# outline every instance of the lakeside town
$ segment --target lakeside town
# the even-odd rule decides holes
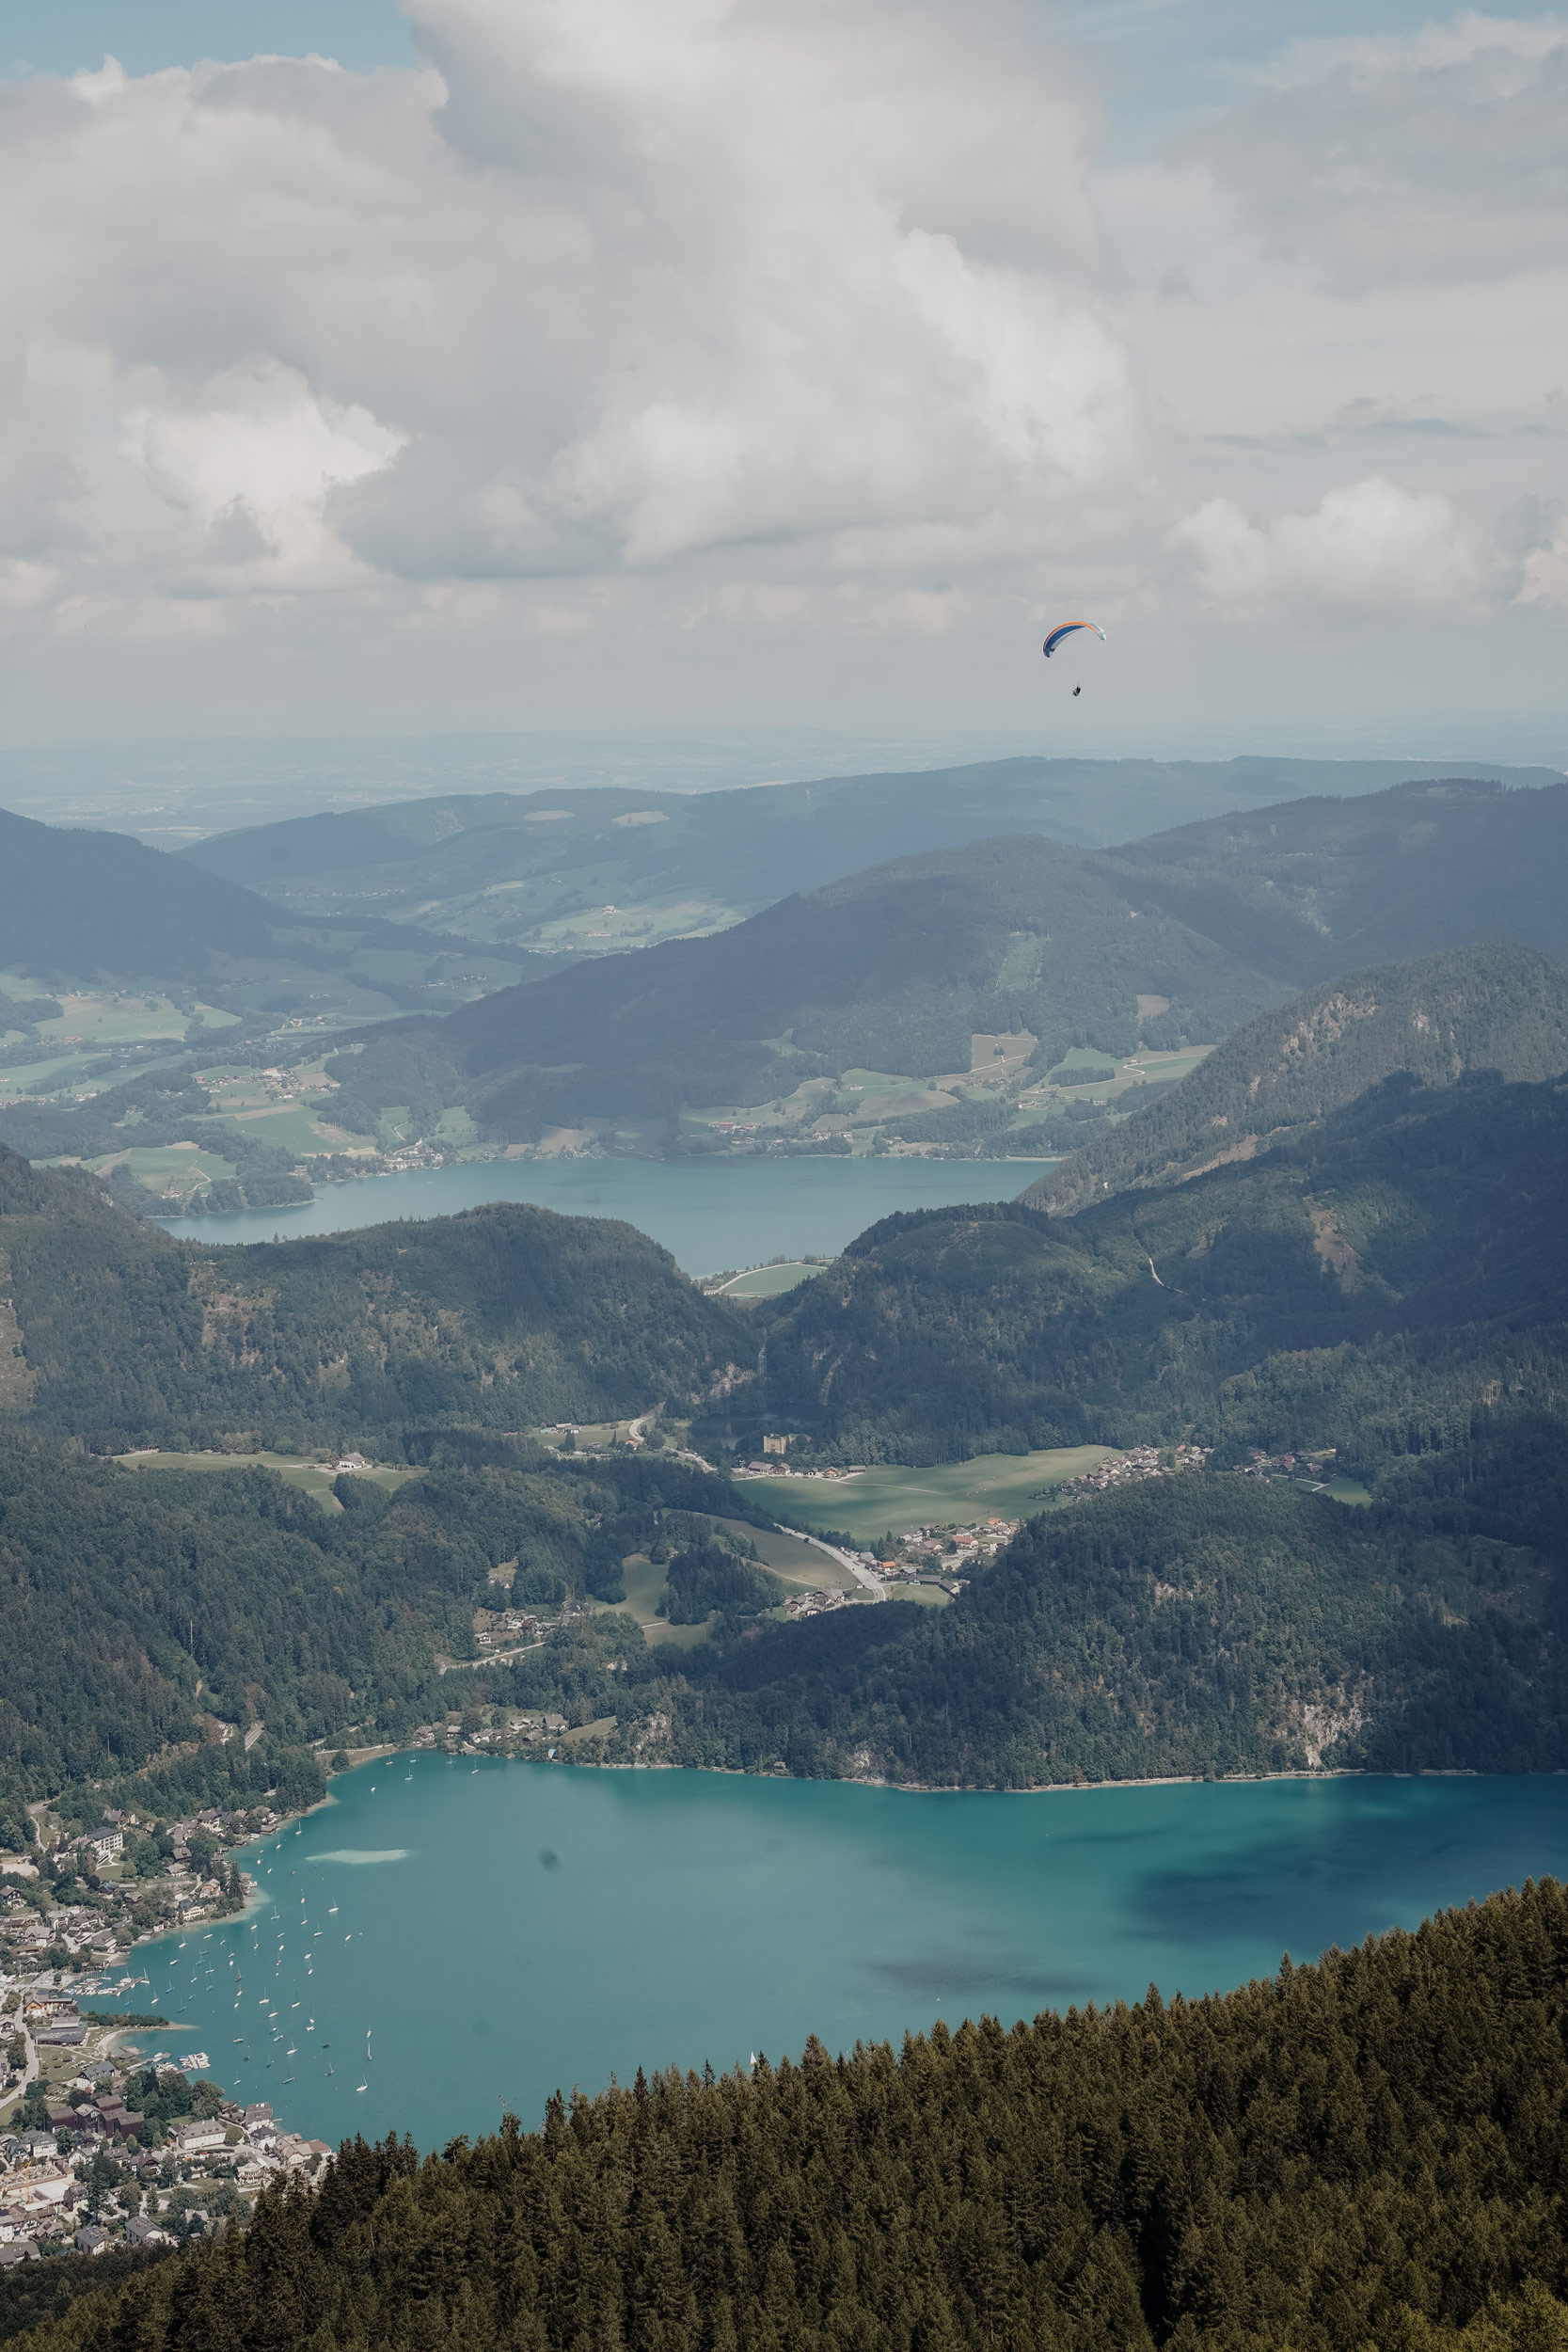
[[[277,2177],[316,2178],[328,2148],[282,2126],[267,2104],[241,2104],[209,2076],[206,2052],[177,2055],[150,2042],[168,2021],[92,2008],[93,1998],[124,1998],[148,1979],[127,1972],[127,1956],[141,1941],[239,1915],[257,1899],[257,1883],[231,1859],[232,1850],[277,1831],[291,1812],[262,1805],[238,1811],[206,1810],[169,1821],[132,1810],[111,1810],[87,1832],[69,1837],[43,1807],[34,1808],[34,1842],[24,1853],[0,1856],[0,2267],[10,2268],[46,2253],[166,2246],[245,2217],[257,2191]],[[857,1580],[849,1591],[824,1585],[790,1595],[782,1613],[803,1619],[871,1598],[958,1598],[973,1572],[1020,1533],[1022,1520],[991,1514],[967,1523],[910,1525],[874,1547],[829,1546]],[[487,1755],[583,1760],[564,1714],[459,1704],[412,1734],[410,1748],[477,1758]],[[474,1616],[476,1660],[446,1661],[451,1671],[546,1639],[558,1613],[512,1607],[506,1591]],[[1060,1500],[1204,1464],[1206,1448],[1132,1448],[1062,1486]],[[788,1440],[776,1438],[740,1473],[780,1475]],[[1301,1474],[1309,1465],[1260,1456],[1246,1467],[1252,1475]],[[361,1455],[333,1462],[336,1471],[371,1470]],[[361,1759],[339,1751],[334,1770]]]
[[[242,2106],[208,2076],[209,2055],[138,2046],[168,2021],[91,2007],[92,1999],[129,1994],[147,1979],[124,1972],[124,1952],[141,1937],[238,1915],[255,1896],[255,1882],[224,1858],[226,1849],[278,1827],[278,1816],[264,1807],[243,1813],[207,1812],[165,1824],[119,1810],[81,1837],[34,1845],[29,1856],[0,1856],[0,2270],[55,2252],[104,2253],[112,2249],[167,2246],[245,2217],[256,2193],[275,2177],[316,2178],[329,2149],[281,2128],[266,2102]]]

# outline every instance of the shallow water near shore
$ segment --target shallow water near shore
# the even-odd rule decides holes
[[[632,1159],[477,1162],[325,1184],[303,1205],[163,1221],[171,1234],[219,1243],[253,1242],[356,1229],[399,1218],[426,1218],[496,1201],[528,1201],[567,1214],[624,1218],[668,1248],[688,1274],[704,1275],[764,1263],[772,1257],[832,1256],[866,1227],[895,1211],[1013,1199],[1055,1162],[812,1156],[668,1163]]]
[[[198,1926],[135,1954],[151,1980],[122,2002],[196,2030],[136,2036],[145,2050],[205,2050],[227,2090],[274,2105],[281,2124],[327,2139],[408,2131],[422,2149],[495,2127],[505,2107],[535,2126],[550,2091],[631,2081],[638,2067],[728,2067],[798,2053],[813,2030],[834,2051],[989,2011],[1006,2022],[1078,2003],[1224,1989],[1297,1961],[1568,1865],[1568,1777],[1326,1780],[1121,1788],[1030,1795],[920,1794],[842,1784],[681,1772],[615,1772],[421,1756],[372,1763],[334,1783],[334,1802],[242,1856],[266,1899],[246,1920]]]

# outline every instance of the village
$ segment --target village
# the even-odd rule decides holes
[[[166,2246],[247,2217],[255,2194],[276,2178],[315,2179],[330,2152],[325,2143],[279,2129],[269,2104],[239,2105],[205,2074],[210,2058],[200,2050],[176,2059],[165,2049],[144,2057],[122,2044],[137,2023],[84,2009],[87,1982],[67,1988],[49,1974],[20,1981],[0,1976],[0,2270],[55,2252],[105,2252],[111,2246]]]
[[[993,1559],[998,1549],[1020,1532],[1022,1521],[993,1517],[969,1525],[921,1525],[889,1537],[880,1550],[849,1551],[840,1555],[860,1571],[860,1582],[880,1588],[881,1597],[890,1598],[914,1588],[928,1588],[955,1600],[967,1586],[967,1570],[981,1562]],[[794,1595],[784,1604],[785,1615],[793,1619],[807,1618],[866,1599],[868,1594],[823,1587]]]
[[[238,1915],[255,1893],[254,1882],[225,1858],[227,1851],[279,1826],[270,1807],[239,1812],[205,1811],[169,1822],[118,1810],[75,1838],[41,1831],[24,1854],[0,1854],[0,2269],[55,2251],[102,2252],[111,2246],[171,2243],[245,2213],[258,2187],[288,2171],[313,2177],[327,2149],[280,2130],[266,2105],[240,2107],[205,2075],[207,2053],[141,2055],[123,2042],[151,2022],[88,2007],[94,1996],[122,1996],[146,1980],[125,1972],[125,1952],[143,1937]]]
[[[1183,1442],[1168,1449],[1144,1445],[1107,1457],[1090,1470],[1064,1482],[1056,1490],[1058,1500],[1066,1501],[1141,1480],[1170,1475],[1183,1470],[1200,1468],[1209,1458],[1212,1449]]]

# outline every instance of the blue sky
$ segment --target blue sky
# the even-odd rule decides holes
[[[100,66],[105,54],[113,54],[131,74],[145,74],[170,66],[193,66],[204,57],[238,58],[267,51],[297,55],[315,49],[356,70],[409,62],[413,52],[406,22],[387,0],[3,0],[0,62],[7,72],[69,73]]]
[[[1388,750],[1562,758],[1568,592],[1568,14],[1222,0],[1109,0],[1083,8],[979,0],[195,0],[4,2],[0,292],[10,332],[0,360],[0,724],[17,740],[97,735],[751,723],[932,732],[1037,729],[1045,749]],[[1037,660],[1044,624],[1086,610],[1112,640],[1070,710]]]

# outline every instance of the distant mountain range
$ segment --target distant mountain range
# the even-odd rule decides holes
[[[67,1086],[79,1074],[100,1081],[119,1060],[134,1068],[144,1046],[165,1062],[182,1041],[166,997],[186,1015],[217,1013],[202,1041],[210,1046],[221,1030],[230,1051],[306,1023],[316,1032],[325,1019],[349,1023],[388,1013],[449,1009],[529,969],[559,973],[562,961],[504,946],[484,952],[416,925],[388,926],[372,908],[350,919],[328,915],[303,922],[238,883],[201,870],[122,834],[56,827],[0,809],[0,971],[11,976],[0,1002],[0,1067],[45,1065]]]
[[[1022,758],[922,771],[854,775],[699,793],[616,787],[451,794],[304,817],[214,836],[182,851],[186,863],[261,892],[293,914],[376,914],[475,939],[601,953],[712,929],[891,858],[957,848],[990,835],[1029,832],[1090,849],[1259,804],[1317,792],[1354,797],[1442,771],[1431,763],[1245,758],[1214,763]],[[1561,782],[1552,770],[1485,768],[1474,772],[1521,787]]]
[[[1108,1055],[1219,1040],[1323,971],[1454,946],[1495,932],[1556,955],[1568,954],[1568,902],[1554,882],[1568,866],[1568,784],[1518,793],[1481,779],[1403,785],[1354,804],[1307,800],[1098,854],[1025,834],[897,861],[781,902],[719,935],[589,961],[556,978],[496,993],[437,1025],[388,1024],[332,1068],[365,1110],[415,1102],[427,1120],[460,1102],[491,1136],[527,1138],[589,1118],[658,1118],[688,1104],[758,1104],[824,1073],[858,1068],[924,1078],[967,1067],[972,1033],[1029,1031],[1038,1072],[1078,1044]]]
[[[195,980],[210,977],[218,960],[268,957],[278,952],[279,914],[245,886],[199,871],[122,834],[63,830],[0,809],[0,962],[46,980],[96,977]]]
[[[1568,783],[1518,791],[1481,778],[1406,783],[1356,800],[1303,799],[1101,851],[1019,833],[895,859],[777,901],[713,934],[572,961],[512,946],[487,951],[377,914],[308,915],[120,836],[73,834],[10,818],[5,882],[24,951],[55,941],[55,963],[32,953],[40,982],[66,958],[98,957],[93,970],[139,974],[152,958],[201,975],[186,991],[228,1018],[224,1049],[297,1067],[296,1093],[346,1136],[407,1145],[452,1125],[490,1145],[596,1125],[636,1150],[709,1148],[679,1127],[686,1111],[765,1112],[768,1139],[782,1149],[817,1148],[837,1120],[923,1147],[1056,1151],[1085,1132],[1067,1118],[1103,1110],[1038,1085],[1075,1049],[1102,1060],[1217,1044],[1301,989],[1337,974],[1494,938],[1568,956]],[[204,1140],[204,1104],[172,1073],[158,1091],[0,1106],[0,1137],[32,1156],[101,1157],[130,1145]],[[787,797],[759,792],[678,801],[677,814],[766,801],[782,829],[773,880],[789,873]],[[49,1024],[18,1006],[8,1066],[48,1051]],[[974,1040],[1011,1036],[1019,1041],[972,1088]],[[285,1168],[242,1169],[247,1199],[278,1199]],[[1121,1147],[1116,1104],[1093,1166],[1103,1191]],[[479,853],[481,831],[453,834],[463,855]],[[800,818],[814,857],[831,836]],[[1272,1081],[1257,1101],[1292,1115]],[[957,1073],[959,1100],[926,1086]],[[53,1004],[54,1029],[87,1028]],[[854,1099],[833,1095],[845,1073],[857,1073]],[[1242,1118],[1216,1099],[1207,1117]],[[437,804],[412,804],[421,825]]]
[[[1104,1440],[1338,1450],[1338,1461],[1386,1497],[1484,1501],[1488,1525],[1522,1540],[1553,1542],[1568,1495],[1568,1251],[1562,1240],[1562,1168],[1568,1146],[1568,975],[1519,951],[1482,948],[1346,984],[1344,1000],[1381,1007],[1334,1039],[1336,1014],[1316,991],[1232,1041],[1217,1080],[1203,1067],[1116,1138],[1153,1129],[1164,1141],[1133,1156],[1109,1200],[1068,1167],[1016,1205],[894,1216],[858,1238],[831,1275],[755,1311],[767,1370],[747,1407],[770,1426],[788,1425],[843,1458],[931,1462],[989,1451]],[[1218,1150],[1210,1104],[1248,1101],[1252,1046],[1305,1036],[1314,1060],[1275,1087],[1270,1132]],[[1211,1164],[1195,1171],[1179,1155],[1207,1137]],[[1168,1143],[1177,1167],[1154,1168]]]

